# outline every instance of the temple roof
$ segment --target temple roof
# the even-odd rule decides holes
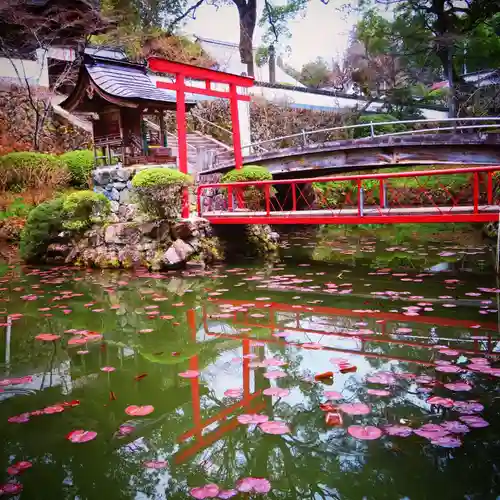
[[[85,106],[85,102],[92,99],[88,94],[94,90],[103,100],[119,106],[132,107],[158,105],[162,107],[175,109],[176,97],[175,91],[157,88],[149,76],[146,66],[137,64],[94,56],[85,55],[84,62],[81,68],[77,84],[71,95],[61,103],[61,107],[69,111],[78,111]],[[197,101],[190,96],[186,94],[186,104],[192,106]]]

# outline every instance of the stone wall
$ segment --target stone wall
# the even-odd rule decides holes
[[[26,89],[13,86],[7,87],[0,85],[0,153],[5,154],[12,151],[20,151],[31,150],[33,146],[35,130],[35,114]],[[58,154],[77,149],[87,149],[92,141],[91,134],[81,129],[77,129],[65,119],[57,115],[49,108],[43,128],[39,134],[40,150],[44,152]],[[35,89],[35,100],[39,100],[41,109],[44,101],[50,99],[50,95],[38,95],[39,90]]]
[[[193,218],[191,219],[182,219],[174,223],[164,220],[141,222],[122,222],[94,227],[82,234],[70,234],[62,235],[60,241],[53,242],[48,248],[47,261],[54,264],[69,263],[82,266],[104,268],[125,268],[146,267],[154,271],[173,269],[181,266],[199,255],[198,261],[210,263],[222,257],[218,240],[214,236],[210,224],[205,219]]]
[[[132,185],[131,181],[138,171],[153,167],[140,165],[124,167],[119,164],[115,166],[107,166],[96,169],[93,173],[93,177],[94,191],[105,195],[111,201],[111,209],[114,216],[112,219],[115,222],[121,221],[122,222],[137,220],[137,211],[132,194]],[[170,166],[154,165],[155,168],[163,167],[170,168]]]

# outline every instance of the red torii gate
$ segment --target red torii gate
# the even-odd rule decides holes
[[[176,115],[178,134],[178,146],[179,170],[187,174],[187,141],[185,92],[229,99],[230,104],[235,165],[236,169],[242,168],[242,157],[240,127],[238,108],[238,101],[250,101],[250,96],[238,93],[238,87],[248,88],[253,86],[254,82],[253,78],[236,75],[171,61],[156,57],[149,57],[148,62],[149,69],[158,73],[166,73],[171,75],[175,78],[173,83],[157,81],[157,87],[176,91]],[[185,190],[182,217],[189,217],[189,207],[187,201],[188,194]],[[186,79],[204,81],[205,89],[187,84]],[[226,84],[230,90],[217,90],[212,88],[212,83]]]

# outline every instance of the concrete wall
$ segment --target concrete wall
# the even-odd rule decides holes
[[[21,85],[25,85],[27,80],[30,85],[35,85],[45,87],[49,87],[49,81],[47,61],[47,52],[40,48],[37,52],[37,60],[17,59],[11,59],[0,57],[0,79],[13,84]]]

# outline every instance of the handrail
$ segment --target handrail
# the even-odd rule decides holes
[[[417,171],[411,171],[387,173],[371,174],[365,174],[346,176],[329,176],[309,178],[293,179],[283,179],[260,181],[200,184],[197,188],[198,193],[203,189],[211,188],[242,187],[259,185],[301,184],[305,183],[341,181],[355,181],[360,180],[398,178],[445,175],[500,171],[500,166],[494,166],[486,167],[459,168]]]
[[[195,113],[191,112],[191,115],[199,120],[215,127],[227,133],[232,137],[232,131],[216,124],[206,119],[201,117]],[[255,143],[254,146],[259,148],[262,152],[266,152],[268,151],[264,148]],[[232,151],[232,148],[222,143],[219,142],[221,141],[216,141],[228,149]],[[242,149],[244,149],[250,146],[243,146]]]
[[[186,143],[187,147],[195,150],[196,152],[197,150],[198,149],[194,146],[190,144],[186,141]],[[177,141],[178,138],[177,135],[167,131],[167,135],[170,136],[174,137]]]
[[[297,133],[256,142],[242,146],[242,149],[250,148],[283,140],[292,138],[303,137],[305,143],[305,137],[315,134],[347,130],[370,127],[371,137],[375,137],[402,134],[398,132],[387,134],[375,135],[374,129],[381,126],[392,125],[420,124],[433,123],[445,123],[477,121],[477,122],[486,121],[496,121],[500,122],[500,117],[464,117],[462,118],[423,119],[379,122],[374,122],[333,127],[301,132]],[[464,126],[456,126],[451,128],[460,130]],[[436,130],[449,130],[450,128],[437,128]],[[479,128],[473,126],[467,128]]]

